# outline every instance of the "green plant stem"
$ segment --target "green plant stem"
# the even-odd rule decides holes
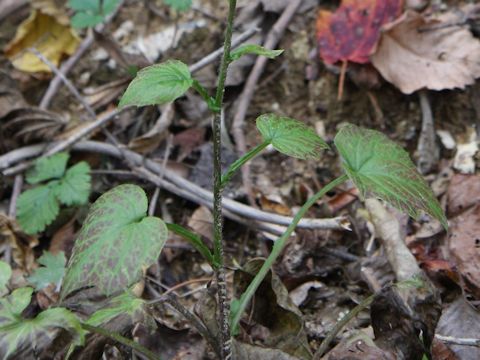
[[[359,304],[349,312],[339,321],[335,325],[333,329],[329,332],[327,336],[322,342],[317,350],[314,355],[313,360],[319,360],[326,351],[333,340],[346,324],[358,315],[361,311],[365,309],[371,304],[374,299],[375,295],[371,295],[365,299]]]
[[[162,358],[140,344],[117,333],[95,326],[90,325],[83,322],[81,325],[83,329],[104,336],[133,349],[140,353],[146,357],[150,360],[159,360]]]
[[[230,328],[229,319],[230,313],[225,272],[224,259],[222,227],[222,192],[221,179],[222,175],[221,164],[221,114],[225,89],[225,84],[230,56],[233,28],[236,6],[236,0],[229,0],[229,8],[225,33],[224,48],[219,70],[215,101],[213,125],[213,174],[214,178],[213,195],[213,219],[214,241],[214,256],[215,260],[220,266],[215,271],[218,289],[219,317],[219,322],[221,346],[221,353],[222,359],[231,359],[232,355]]]
[[[235,173],[237,171],[247,162],[252,159],[267,147],[271,143],[270,141],[266,141],[252,149],[237,160],[233,164],[232,163],[221,179],[222,190],[231,179]]]
[[[325,186],[308,200],[301,208],[295,216],[293,220],[281,237],[276,240],[271,253],[265,261],[259,271],[240,298],[232,318],[231,327],[234,332],[236,332],[241,316],[246,309],[251,299],[259,286],[276,260],[281,253],[287,241],[302,218],[313,204],[314,204],[323,196],[337,186],[343,183],[348,179],[347,175],[343,175],[335,179]]]
[[[191,245],[197,249],[204,257],[215,270],[220,265],[216,262],[214,257],[207,246],[203,242],[200,236],[179,225],[171,223],[166,223],[168,230],[180,236],[189,241]]]
[[[216,112],[220,109],[218,109],[216,104],[216,100],[209,95],[207,90],[195,79],[193,79],[193,83],[192,86],[201,96],[207,104],[209,109],[213,112]]]

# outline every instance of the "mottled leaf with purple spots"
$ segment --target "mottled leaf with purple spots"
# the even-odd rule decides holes
[[[156,261],[162,249],[167,238],[167,227],[160,218],[146,216],[148,205],[147,198],[144,191],[139,186],[126,184],[118,186],[102,195],[91,207],[74,246],[72,255],[69,261],[62,289],[62,297],[82,288],[95,287],[96,292],[109,296],[124,290],[142,277],[142,269],[149,267]]]

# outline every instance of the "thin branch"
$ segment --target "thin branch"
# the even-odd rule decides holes
[[[437,334],[435,334],[435,338],[436,338],[444,343],[448,344],[466,346],[475,346],[480,347],[480,339],[470,338],[458,338],[450,336],[445,336]]]
[[[145,356],[150,360],[160,360],[161,356],[154,353],[142,345],[117,333],[95,326],[90,325],[82,322],[81,326],[86,330],[104,336],[133,349],[134,350]]]
[[[257,58],[253,68],[249,75],[239,100],[233,121],[231,131],[236,144],[237,151],[239,155],[243,155],[246,151],[246,143],[244,133],[244,126],[247,110],[253,97],[259,80],[264,70],[268,60],[266,57],[261,56]],[[264,43],[264,47],[268,49],[272,49],[276,46],[283,34],[287,26],[296,12],[302,1],[300,0],[292,0],[286,8],[269,33]],[[250,171],[249,163],[242,167],[242,181],[249,198],[251,193],[250,179],[249,175]]]
[[[167,168],[163,168],[161,164],[148,159],[144,159],[143,156],[128,149],[124,149],[124,153],[133,163],[140,164],[144,164],[145,168],[159,177],[164,172],[165,178],[161,186],[167,190],[179,196],[200,204],[212,207],[212,193],[185,179]],[[292,217],[280,215],[259,210],[231,199],[223,198],[223,208],[229,212],[245,218],[257,221],[287,226],[292,222]],[[0,170],[7,169],[3,171],[4,175],[11,175],[15,174],[16,166],[10,167],[18,162],[40,155],[46,144],[38,144],[17,149],[10,152],[0,157]],[[310,219],[304,218],[298,223],[298,228],[313,229],[342,230],[349,230],[350,223],[346,217],[341,216],[336,218],[326,219]],[[74,145],[72,150],[98,153],[118,158],[122,158],[122,154],[114,145],[93,141],[83,141]]]
[[[334,327],[327,336],[322,342],[320,346],[317,350],[314,355],[313,360],[320,360],[321,358],[337,335],[349,321],[356,317],[359,313],[368,307],[372,302],[375,296],[376,295],[371,295],[364,300],[344,316],[341,320],[336,323]]]

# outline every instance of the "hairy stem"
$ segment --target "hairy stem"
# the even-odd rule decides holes
[[[348,179],[347,175],[342,175],[329,183],[309,199],[307,201],[301,208],[295,216],[293,220],[281,237],[276,240],[271,253],[265,261],[259,271],[240,298],[235,309],[232,320],[231,325],[233,331],[236,332],[241,317],[248,305],[255,292],[282,251],[285,246],[287,241],[301,219],[306,213],[312,205],[316,203],[320,198],[337,186],[343,183]]]
[[[140,344],[117,333],[95,326],[90,325],[85,323],[81,323],[82,328],[90,332],[96,333],[111,339],[119,343],[129,347],[145,356],[150,360],[159,360],[162,358]]]
[[[252,149],[237,160],[233,163],[221,178],[221,185],[223,189],[231,179],[236,172],[247,162],[252,159],[268,146],[270,143],[270,141],[266,141]]]
[[[229,9],[225,34],[224,45],[224,49],[221,61],[218,77],[218,82],[216,90],[213,125],[213,142],[214,162],[213,167],[214,185],[213,194],[214,198],[213,205],[214,249],[214,253],[215,261],[220,265],[216,271],[216,275],[218,287],[219,317],[221,348],[222,359],[231,359],[232,354],[229,317],[230,312],[227,289],[224,262],[224,258],[222,228],[222,188],[221,179],[222,175],[221,164],[221,114],[225,89],[225,84],[230,56],[234,17],[235,18],[236,0],[229,0]]]

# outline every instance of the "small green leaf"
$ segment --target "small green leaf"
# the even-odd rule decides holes
[[[86,323],[93,326],[101,326],[107,323],[121,315],[127,315],[133,319],[144,315],[144,308],[145,302],[144,300],[134,296],[130,291],[128,291],[120,295],[111,299],[108,305],[92,314]]]
[[[43,265],[43,267],[37,268],[31,276],[27,279],[33,286],[34,284],[37,291],[46,287],[50,284],[54,284],[58,286],[61,282],[63,278],[65,272],[65,268],[66,260],[64,252],[60,252],[56,255],[51,253],[47,251],[37,260],[39,264]]]
[[[17,203],[17,218],[22,229],[28,234],[34,234],[44,230],[47,225],[51,224],[56,217],[59,211],[59,205],[55,195],[55,191],[58,181],[55,180],[50,182],[46,185],[42,185],[24,192],[19,197]]]
[[[237,60],[245,55],[252,54],[260,56],[264,56],[271,59],[275,58],[282,54],[285,50],[271,50],[259,45],[253,44],[244,44],[233,50],[230,54],[230,60],[233,61]]]
[[[98,12],[100,9],[100,0],[69,0],[68,2],[68,6],[72,9],[78,11],[85,11]]]
[[[36,184],[43,181],[53,179],[57,179],[63,176],[65,172],[66,167],[69,157],[69,153],[58,153],[46,158],[42,158],[37,161],[33,169],[26,174],[26,179],[29,184]]]
[[[80,29],[89,27],[93,27],[100,23],[104,20],[104,16],[97,14],[89,14],[85,12],[77,12],[71,19],[71,23],[72,27],[76,29]]]
[[[146,105],[159,105],[173,101],[184,94],[193,84],[193,80],[190,73],[188,66],[177,60],[170,60],[165,63],[154,65],[144,68],[137,73],[137,75],[129,85],[126,91],[122,97],[119,106],[121,107],[129,105],[143,106]]]
[[[74,291],[86,287],[95,287],[99,294],[110,295],[122,291],[142,277],[142,269],[148,267],[156,261],[162,249],[167,238],[167,229],[165,224],[160,218],[145,216],[148,207],[146,194],[139,186],[126,184],[118,186],[102,195],[91,207],[74,246],[72,255],[68,264],[62,290],[62,298]]]
[[[9,264],[3,261],[0,261],[0,296],[3,296],[8,290],[6,286],[8,283],[10,279],[12,274],[12,270]]]
[[[256,123],[259,130],[264,140],[270,142],[276,150],[286,155],[302,159],[319,159],[321,155],[321,151],[329,148],[325,141],[320,138],[313,130],[300,121],[285,117],[281,117],[274,114],[264,114],[257,118]]]
[[[4,359],[35,358],[34,354],[38,354],[43,346],[51,341],[58,329],[62,328],[70,332],[73,337],[74,343],[81,345],[84,340],[84,332],[79,321],[74,314],[64,308],[52,308],[42,312],[32,319],[27,319],[22,317],[22,313],[30,303],[33,291],[31,287],[17,289],[9,296],[0,299],[0,358]]]
[[[417,220],[423,211],[440,221],[444,227],[448,227],[447,220],[437,199],[428,185],[416,169],[407,152],[381,132],[361,128],[352,124],[348,124],[341,128],[334,140],[335,144],[343,159],[343,166],[348,176],[355,184],[363,197],[373,195],[408,213],[408,214]]]
[[[220,264],[217,263],[209,248],[205,244],[202,240],[200,236],[181,226],[176,224],[168,223],[167,226],[168,230],[182,237],[190,243],[209,263],[213,267],[218,267]]]
[[[192,4],[192,0],[164,0],[167,5],[178,11],[184,11],[188,10],[191,6]]]
[[[92,27],[104,21],[107,16],[114,11],[116,7],[120,0],[69,0],[68,4],[70,8],[77,11],[71,20],[72,27],[77,28]]]
[[[60,202],[68,206],[77,205],[82,205],[87,203],[90,194],[91,186],[90,167],[86,162],[82,161],[67,170],[64,176],[60,181],[56,189],[56,194]]]

